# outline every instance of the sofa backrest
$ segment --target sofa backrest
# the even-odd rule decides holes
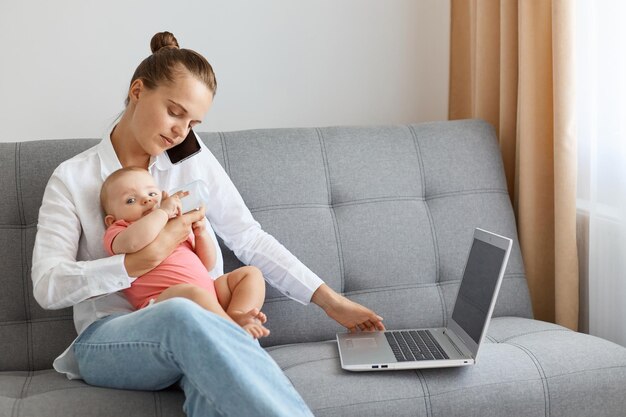
[[[30,274],[39,208],[45,187],[50,176],[58,164],[94,145],[99,141],[93,140],[56,140],[13,143],[0,143],[0,229],[0,247],[2,251],[0,258],[0,371],[51,369],[52,362],[69,344],[76,336],[71,309],[49,311],[41,308],[34,298]]]
[[[514,238],[514,244],[494,315],[532,316],[514,217],[504,178],[499,148],[493,129],[483,121],[469,120],[397,126],[271,129],[199,134],[229,174],[254,216],[264,228],[338,292],[377,311],[389,328],[445,325],[453,304],[475,226]],[[39,205],[49,176],[60,162],[96,144],[96,140],[76,139],[0,144],[0,191],[3,196],[0,212],[0,246],[5,249],[0,261],[0,353],[0,370],[32,370],[49,368],[53,359],[75,338],[71,309],[47,311],[40,308],[32,296],[30,269]],[[262,341],[264,346],[331,339],[341,328],[316,307],[305,307],[268,287],[265,309],[272,335]],[[242,264],[222,245],[226,271]]]

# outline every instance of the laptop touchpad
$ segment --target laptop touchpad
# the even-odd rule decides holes
[[[370,348],[377,347],[378,345],[375,338],[354,338],[352,339],[347,339],[346,342],[346,346],[349,348]]]

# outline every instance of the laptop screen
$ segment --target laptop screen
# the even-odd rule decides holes
[[[452,319],[459,324],[468,335],[478,344],[487,320],[492,299],[504,258],[506,254],[505,250],[491,244],[475,238],[471,248],[452,315]]]

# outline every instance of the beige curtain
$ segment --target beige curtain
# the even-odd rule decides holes
[[[517,219],[519,238],[536,319],[559,323],[574,330],[578,325],[578,268],[576,242],[576,145],[574,117],[573,76],[574,0],[451,0],[451,48],[449,119],[482,118],[494,125],[499,138],[508,186]]]

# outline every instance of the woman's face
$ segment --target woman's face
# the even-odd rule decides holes
[[[155,156],[183,141],[190,129],[200,123],[212,104],[213,94],[204,84],[185,70],[177,78],[174,83],[161,85],[154,89],[147,89],[141,80],[136,80],[131,87],[130,92],[133,111],[130,125],[132,133],[141,148],[151,156]]]

